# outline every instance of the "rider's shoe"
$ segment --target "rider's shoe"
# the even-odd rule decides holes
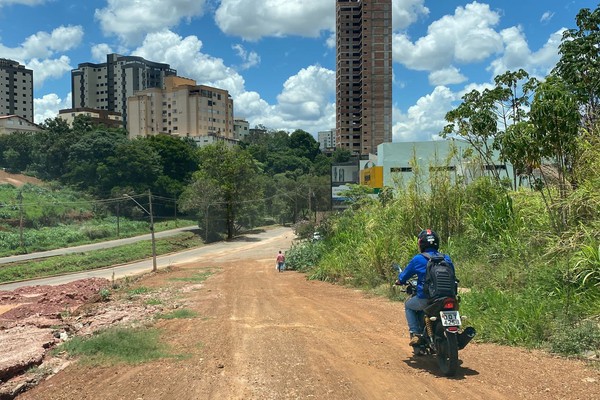
[[[417,346],[421,344],[421,336],[417,334],[412,334],[411,332],[411,338],[409,344],[411,346]]]

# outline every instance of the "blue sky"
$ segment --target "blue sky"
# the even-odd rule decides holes
[[[17,60],[34,71],[35,123],[57,116],[58,110],[71,107],[70,71],[82,62],[105,62],[107,53],[141,56],[152,61],[168,63],[182,76],[194,79],[199,83],[227,89],[233,97],[235,118],[246,118],[252,126],[261,124],[273,129],[303,129],[316,136],[317,131],[335,128],[335,0],[0,0],[0,57]],[[444,114],[459,104],[462,95],[470,90],[488,87],[497,73],[523,68],[537,77],[544,77],[557,62],[561,34],[564,29],[575,28],[575,16],[581,8],[595,9],[599,4],[586,0],[506,0],[472,1],[432,0],[392,0],[394,33],[393,142],[434,140],[444,125]]]

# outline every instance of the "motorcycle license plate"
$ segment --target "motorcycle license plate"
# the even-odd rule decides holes
[[[458,311],[441,311],[440,313],[441,321],[443,326],[459,326],[461,325],[461,321],[460,316]]]

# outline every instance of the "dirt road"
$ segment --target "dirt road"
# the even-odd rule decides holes
[[[457,378],[441,378],[434,359],[412,357],[407,335],[402,304],[368,296],[359,291],[315,281],[307,281],[304,275],[289,270],[279,274],[274,266],[277,250],[289,248],[293,236],[289,232],[278,237],[251,244],[233,254],[221,249],[199,261],[178,266],[170,272],[150,276],[139,284],[149,288],[177,285],[183,302],[199,314],[193,319],[160,320],[156,325],[162,329],[173,353],[185,356],[134,366],[93,367],[73,364],[17,399],[361,399],[600,399],[600,372],[581,363],[534,352],[492,345],[471,344],[460,354],[462,361]],[[172,278],[189,276],[204,270],[213,270],[213,274],[201,284],[183,283]]]

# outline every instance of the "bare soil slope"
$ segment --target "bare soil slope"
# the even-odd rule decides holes
[[[162,329],[164,341],[170,344],[172,354],[184,355],[141,365],[123,365],[95,367],[75,363],[17,398],[22,399],[356,399],[587,399],[600,399],[600,372],[580,362],[553,357],[541,352],[473,343],[460,353],[462,361],[457,378],[440,377],[434,358],[413,358],[408,342],[402,304],[368,296],[359,291],[322,282],[307,281],[304,275],[289,270],[279,274],[274,267],[276,250],[289,248],[291,234],[263,243],[258,243],[234,254],[221,252],[194,263],[174,267],[171,271],[146,276],[139,284],[144,287],[175,291],[181,306],[197,311],[197,317],[188,319],[160,320],[155,324]],[[212,270],[210,277],[202,283],[182,280]]]
[[[10,184],[16,187],[21,187],[26,183],[30,183],[38,185],[42,185],[44,182],[36,178],[20,174],[15,174],[9,173],[1,169],[0,170],[0,184]]]

